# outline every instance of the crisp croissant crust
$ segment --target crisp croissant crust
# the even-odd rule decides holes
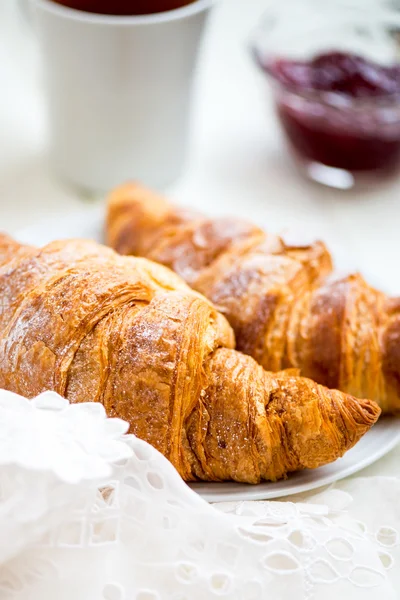
[[[366,397],[375,400],[386,413],[400,410],[400,299],[391,299],[369,286],[359,274],[333,279],[331,256],[322,242],[300,247],[289,245],[277,236],[266,234],[257,227],[239,219],[207,219],[200,215],[176,207],[160,196],[138,185],[129,184],[115,190],[109,200],[107,222],[107,242],[120,253],[144,256],[170,267],[195,289],[208,297],[227,318],[235,332],[238,349],[256,359],[265,369],[276,371],[286,368],[298,368],[303,375],[331,388],[336,388],[360,398]]]
[[[293,373],[272,374],[265,371],[253,359],[234,350],[233,332],[224,317],[201,295],[193,291],[176,275],[164,267],[142,258],[124,257],[93,242],[78,240],[54,242],[41,249],[20,245],[6,236],[0,236],[0,387],[31,397],[47,389],[55,390],[73,402],[93,401],[102,403],[110,416],[118,416],[128,421],[132,432],[152,444],[170,460],[185,480],[233,480],[252,483],[284,477],[290,472],[307,467],[313,468],[336,459],[357,442],[379,416],[380,409],[371,401],[359,401],[338,391],[331,391]]]

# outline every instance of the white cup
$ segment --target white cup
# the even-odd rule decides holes
[[[207,14],[214,0],[199,0],[176,10],[144,16],[113,16],[93,14],[67,8],[49,0],[31,0],[42,52],[49,115],[50,159],[54,168],[62,178],[83,189],[92,192],[103,192],[129,179],[137,179],[148,185],[162,188],[173,182],[181,174],[187,148],[188,128],[191,88],[197,53]]]

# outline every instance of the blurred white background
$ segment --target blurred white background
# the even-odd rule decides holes
[[[400,180],[362,193],[332,191],[302,179],[290,162],[274,117],[268,92],[249,52],[251,34],[268,4],[268,0],[217,0],[202,50],[193,109],[192,146],[185,175],[169,192],[182,203],[202,208],[211,213],[242,215],[273,231],[291,231],[300,239],[319,236],[332,246],[340,268],[361,270],[370,282],[393,293],[400,293],[400,277],[397,273],[397,255],[400,248]],[[84,210],[89,202],[102,202],[103,199],[81,199],[77,191],[54,179],[47,166],[45,153],[46,135],[40,69],[32,27],[19,9],[17,0],[3,0],[0,4],[0,79],[2,92],[0,98],[0,229],[14,232],[50,215],[62,217],[71,211]]]

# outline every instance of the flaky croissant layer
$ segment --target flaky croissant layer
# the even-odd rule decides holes
[[[256,359],[265,369],[276,371],[286,368],[298,368],[303,375],[331,388],[336,388],[361,398],[368,397],[378,402],[384,412],[400,412],[400,299],[389,299],[382,293],[370,287],[359,274],[333,279],[331,256],[322,242],[300,247],[289,245],[277,236],[266,234],[257,227],[238,219],[210,219],[174,206],[162,197],[136,184],[129,184],[116,189],[109,198],[107,221],[107,243],[122,254],[144,256],[171,268],[196,290],[204,294],[227,318],[235,332],[238,349]]]
[[[354,445],[378,418],[380,410],[372,401],[361,401],[337,391],[331,391],[290,372],[273,374],[265,371],[251,358],[234,350],[234,336],[228,322],[204,297],[190,289],[181,279],[166,268],[141,258],[121,257],[111,250],[89,241],[77,240],[54,242],[41,249],[21,245],[5,236],[0,236],[0,387],[31,397],[47,389],[55,390],[73,402],[95,401],[103,404],[110,416],[118,416],[128,421],[132,432],[149,442],[167,457],[186,480],[233,480],[251,483],[284,477],[290,472],[307,467],[313,468],[334,460]]]

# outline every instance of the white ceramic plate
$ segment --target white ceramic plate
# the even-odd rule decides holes
[[[303,492],[320,487],[349,476],[368,466],[382,457],[393,449],[400,441],[400,419],[392,418],[386,418],[380,420],[357,445],[342,458],[331,464],[314,470],[305,470],[291,475],[287,480],[274,483],[267,482],[254,486],[227,482],[223,483],[197,483],[192,485],[193,489],[210,502],[242,500],[263,500],[281,497]],[[23,242],[35,245],[42,245],[52,240],[75,237],[93,239],[97,241],[102,241],[104,207],[97,206],[61,219],[51,218],[20,231],[16,235],[17,239]]]

